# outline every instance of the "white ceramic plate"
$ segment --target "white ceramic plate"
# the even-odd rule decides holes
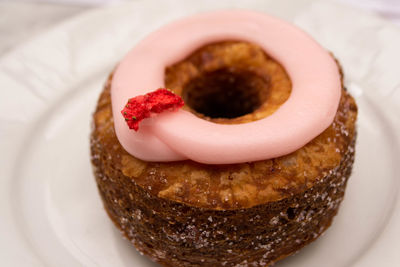
[[[1,102],[0,109],[2,126],[1,159],[2,169],[0,199],[0,213],[2,217],[0,224],[0,266],[158,266],[137,253],[113,226],[103,210],[91,170],[89,154],[89,139],[91,114],[108,73],[120,57],[142,36],[165,22],[186,13],[215,8],[208,6],[213,1],[180,5],[178,12],[174,7],[179,1],[170,1],[156,6],[139,1],[92,12],[60,26],[15,51],[0,61]],[[349,182],[345,200],[332,226],[324,236],[294,256],[279,262],[276,266],[318,267],[373,266],[400,266],[400,259],[396,252],[400,244],[398,226],[400,222],[399,182],[400,134],[398,117],[392,115],[397,112],[382,95],[371,92],[371,88],[360,85],[356,79],[347,82],[350,90],[356,97],[359,108],[358,135],[354,172]],[[235,5],[246,6],[271,12],[287,19],[299,18],[304,21],[305,11],[300,11],[310,0],[288,9],[284,6],[290,2],[238,1]],[[217,7],[233,6],[231,1],[221,1]],[[163,10],[171,10],[165,17],[159,18]]]

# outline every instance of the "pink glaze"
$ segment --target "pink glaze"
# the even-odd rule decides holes
[[[332,56],[317,43],[301,30],[286,22],[264,14],[247,11],[223,11],[198,15],[183,19],[168,25],[151,34],[132,49],[116,69],[112,83],[112,103],[116,134],[122,146],[132,155],[145,161],[174,161],[187,159],[208,164],[227,164],[263,160],[288,154],[300,148],[325,130],[332,122],[336,113],[341,93],[341,83],[338,68]],[[160,87],[164,87],[164,68],[183,59],[192,52],[203,45],[221,40],[243,40],[258,44],[271,56],[283,65],[291,79],[293,87],[289,99],[272,115],[263,119],[245,124],[229,125],[217,124],[203,120],[186,111],[172,112],[161,114],[142,123],[138,132],[129,129],[120,113],[129,98],[152,91]]]

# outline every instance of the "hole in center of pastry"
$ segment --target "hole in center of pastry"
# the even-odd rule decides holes
[[[232,68],[224,68],[209,72],[205,72],[187,82],[183,87],[183,92],[182,96],[186,104],[192,109],[197,112],[211,118],[236,118],[251,113],[260,107],[265,101],[267,97],[268,81],[252,72],[245,70],[239,70]]]
[[[233,124],[246,123],[264,118],[273,114],[289,97],[291,93],[291,81],[285,70],[281,65],[262,50],[258,45],[242,41],[225,41],[205,45],[199,48],[182,60],[166,67],[164,81],[166,87],[183,97],[185,104],[184,109],[205,120],[223,124]]]

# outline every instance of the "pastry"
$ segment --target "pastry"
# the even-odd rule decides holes
[[[330,226],[343,198],[347,181],[351,173],[355,151],[357,106],[343,85],[341,69],[333,56],[300,30],[288,23],[264,14],[247,11],[222,11],[192,16],[170,24],[151,34],[133,48],[109,77],[94,112],[91,139],[92,164],[99,191],[108,215],[124,236],[132,242],[139,251],[164,266],[267,266],[294,253],[317,238]],[[143,95],[163,86],[184,99],[185,104],[182,109],[163,112],[141,122],[138,131],[130,129],[121,111],[132,97]]]

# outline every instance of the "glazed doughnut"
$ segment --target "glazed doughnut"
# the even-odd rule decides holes
[[[163,266],[267,266],[294,253],[317,238],[330,226],[344,196],[347,181],[351,173],[355,152],[357,107],[354,100],[343,87],[341,70],[335,59],[305,34],[287,23],[263,14],[244,11],[224,11],[193,16],[168,25],[145,38],[121,62],[110,76],[99,99],[93,118],[94,125],[91,136],[91,154],[97,186],[108,215],[124,236],[132,242],[139,251]],[[185,105],[181,111],[163,113],[143,121],[138,132],[130,131],[119,112],[129,98],[155,90],[165,86],[184,99]],[[199,29],[180,46],[175,43],[183,25]],[[292,110],[300,121],[275,122],[286,109]],[[259,127],[264,121],[284,128],[278,130],[285,138],[268,133],[270,128]],[[294,34],[294,38],[283,51],[281,46],[276,53],[274,47],[284,38],[291,39],[284,33]],[[306,68],[316,53],[320,66],[319,70]],[[296,58],[296,67],[279,57],[280,53]],[[253,36],[261,30],[265,31],[268,45]],[[274,146],[272,137],[279,139],[284,147]],[[317,101],[310,101],[309,93],[319,95]],[[301,116],[313,110],[313,120]],[[207,135],[215,135],[224,135],[215,142]],[[229,129],[242,136],[229,137]],[[303,47],[297,46],[303,38],[307,44]],[[145,66],[140,64],[158,54]],[[227,25],[232,22],[235,17],[232,32]],[[304,48],[313,50],[303,56]],[[168,54],[168,58],[159,55],[159,51]],[[141,65],[148,75],[137,69]],[[299,106],[290,104],[302,100]],[[203,33],[209,27],[211,34]],[[242,35],[241,26],[247,34]],[[302,71],[304,76],[295,76]],[[172,33],[164,37],[165,31]]]

